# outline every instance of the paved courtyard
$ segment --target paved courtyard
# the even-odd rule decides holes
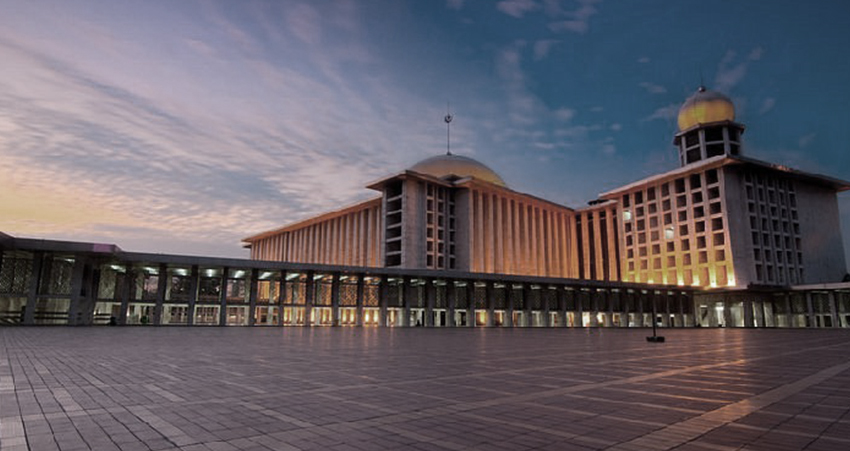
[[[186,450],[502,450],[667,449],[690,450],[845,450],[850,449],[850,330],[663,330],[667,343],[647,344],[644,330],[467,329],[243,328],[10,328],[0,329],[0,450]]]

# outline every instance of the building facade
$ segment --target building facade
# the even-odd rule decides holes
[[[587,206],[575,209],[511,190],[497,173],[473,159],[450,154],[429,158],[404,171],[372,183],[367,187],[381,193],[380,197],[338,213],[330,213],[280,229],[245,238],[253,259],[341,264],[349,261],[337,250],[368,248],[371,259],[359,263],[369,266],[618,281],[712,288],[742,288],[758,285],[785,286],[839,282],[847,272],[838,217],[837,193],[850,189],[848,182],[743,157],[743,125],[736,122],[734,105],[726,96],[701,88],[680,107],[675,143],[681,167],[608,191]],[[305,232],[311,244],[292,254],[278,244]],[[344,221],[341,215],[361,216],[360,210],[367,211],[371,220],[366,244],[358,221]]]
[[[679,128],[673,139],[678,150],[679,167],[609,191],[587,205],[575,209],[510,189],[499,175],[477,160],[450,154],[433,157],[367,185],[379,195],[369,200],[244,239],[252,260],[127,253],[112,245],[22,239],[0,234],[0,324],[100,324],[201,325],[503,327],[719,327],[850,327],[850,291],[838,216],[837,194],[850,189],[850,183],[745,157],[742,139],[744,125],[735,122],[734,104],[723,95],[700,89],[679,110]]]

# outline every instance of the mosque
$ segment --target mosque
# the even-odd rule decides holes
[[[744,157],[742,138],[745,126],[735,121],[735,107],[728,97],[701,87],[679,108],[678,130],[673,139],[679,154],[679,167],[606,192],[584,207],[573,208],[510,189],[496,172],[474,159],[448,153],[430,158],[366,186],[379,194],[373,199],[244,239],[253,259],[326,264],[438,270],[664,284],[728,289],[761,286],[785,286],[839,282],[847,272],[838,214],[837,193],[850,189],[848,182]]]
[[[680,107],[674,143],[678,151],[678,167],[600,194],[586,205],[573,208],[511,189],[497,173],[474,159],[449,153],[430,158],[367,185],[376,195],[369,200],[246,238],[251,260],[126,252],[114,245],[17,238],[0,233],[0,324],[97,324],[178,325],[444,327],[850,327],[850,289],[840,230],[837,194],[850,189],[850,183],[746,157],[742,140],[745,127],[736,121],[734,104],[727,96],[701,88]]]

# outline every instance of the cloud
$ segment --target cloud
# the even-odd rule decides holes
[[[449,9],[458,10],[462,9],[464,5],[465,1],[466,0],[447,0],[446,4]]]
[[[371,61],[354,38],[336,46],[324,44],[315,31],[300,31],[300,36],[323,49],[319,53],[300,46],[285,47],[285,51],[305,51],[299,67],[262,53],[262,27],[232,22],[216,11],[206,18],[219,25],[183,41],[174,49],[188,56],[168,65],[158,64],[146,51],[159,44],[156,36],[143,48],[128,40],[114,40],[109,66],[99,65],[99,52],[85,53],[96,45],[87,37],[44,45],[39,40],[15,41],[8,32],[0,32],[0,56],[10,69],[0,81],[0,229],[15,234],[103,241],[112,239],[127,250],[126,242],[145,245],[140,251],[164,251],[156,242],[182,243],[166,250],[178,253],[200,248],[202,242],[228,256],[246,256],[238,241],[248,235],[375,195],[362,187],[369,181],[399,169],[405,161],[421,158],[422,152],[440,141],[421,117],[442,117],[442,106],[431,105],[398,89],[377,71],[363,70],[363,61]],[[461,129],[456,136],[469,135]],[[399,150],[398,141],[408,145]]]
[[[655,94],[662,94],[667,92],[667,89],[665,87],[648,82],[642,82],[638,85],[645,89],[648,93]]]
[[[638,58],[637,62],[643,64],[649,63],[652,60],[648,57],[644,57],[646,56]]]
[[[496,5],[497,10],[516,18],[521,18],[528,12],[536,10],[539,6],[532,0],[501,0]]]
[[[658,108],[653,113],[648,116],[641,119],[642,122],[656,120],[661,119],[659,120],[671,121],[677,117],[680,106],[679,104],[669,104],[669,105]]]
[[[535,42],[533,50],[534,54],[534,60],[537,61],[541,60],[547,57],[551,50],[554,45],[561,41],[555,40],[547,39],[545,40],[539,40]]]
[[[618,123],[614,123],[608,128],[613,131],[621,131],[622,129],[622,125]]]
[[[776,103],[776,99],[772,97],[767,97],[763,102],[758,112],[759,116],[765,114],[774,108],[774,107]]]
[[[567,108],[560,108],[554,112],[556,118],[561,121],[568,122],[574,117],[576,113],[575,110]]]
[[[547,11],[552,16],[560,17],[564,19],[554,21],[549,24],[549,28],[554,32],[563,32],[567,31],[582,34],[586,33],[589,29],[589,19],[598,12],[595,5],[601,2],[601,0],[578,0],[579,7],[574,10],[563,10],[559,4],[554,2],[547,3]]]
[[[813,142],[817,135],[817,133],[810,133],[799,138],[798,143],[799,147],[802,149],[806,148]]]
[[[715,89],[727,93],[745,78],[750,63],[761,59],[763,52],[762,47],[756,47],[750,52],[746,58],[736,63],[737,53],[733,50],[729,50],[720,61],[715,78]]]
[[[304,43],[310,45],[314,45],[320,42],[322,32],[321,27],[321,15],[315,8],[308,4],[303,3],[299,3],[287,9],[286,20],[289,30],[300,40]]]

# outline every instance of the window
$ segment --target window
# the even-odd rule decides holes
[[[719,141],[723,141],[723,127],[710,127],[705,129],[705,142]]]
[[[706,183],[709,185],[713,184],[718,183],[718,173],[716,169],[711,169],[707,171],[706,170],[705,176],[706,174]]]
[[[690,183],[691,189],[693,189],[701,187],[701,179],[699,174],[692,174],[690,177]]]
[[[700,203],[703,201],[703,197],[702,192],[697,191],[692,193],[692,203]]]
[[[685,191],[685,180],[682,178],[678,178],[680,179],[675,180],[675,190],[677,194],[684,193]]]

